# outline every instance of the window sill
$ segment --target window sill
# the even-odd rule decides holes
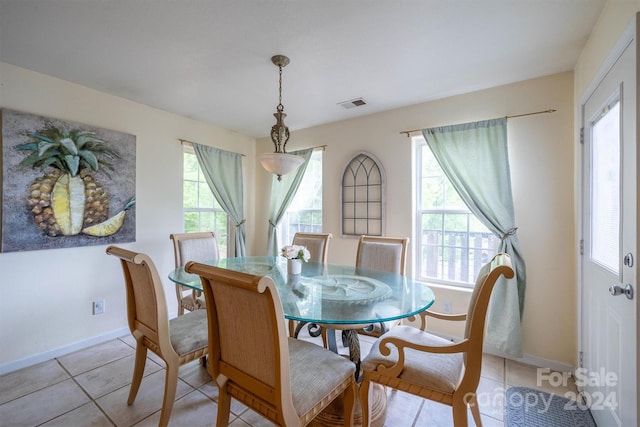
[[[423,283],[433,289],[440,289],[450,291],[459,291],[459,292],[471,294],[473,292],[473,288],[471,287],[465,287],[452,285],[448,285],[437,283],[433,283],[425,281],[420,281],[420,283]]]

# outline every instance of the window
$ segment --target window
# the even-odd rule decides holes
[[[415,242],[417,250],[416,278],[420,280],[451,285],[472,286],[482,265],[489,261],[495,253],[498,240],[468,209],[442,170],[422,136],[412,138],[416,149],[416,168],[417,174],[416,191],[417,209]]]
[[[184,232],[214,231],[217,238],[221,257],[226,257],[228,250],[228,244],[229,224],[227,215],[215,199],[201,170],[195,154],[190,147],[185,147],[183,158],[183,206]]]
[[[591,238],[591,259],[617,275],[619,274],[619,262],[621,250],[620,221],[620,208],[621,202],[620,187],[620,102],[617,98],[612,104],[607,106],[602,113],[591,125],[592,138],[591,151],[591,208],[590,228]]]
[[[288,208],[278,228],[278,241],[283,244],[289,244],[293,239],[295,232],[316,233],[322,233],[322,150],[315,150],[312,155],[298,190],[292,202]]]

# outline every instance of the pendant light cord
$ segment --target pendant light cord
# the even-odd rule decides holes
[[[279,69],[279,103],[277,107],[277,111],[279,112],[283,112],[284,108],[282,104],[282,67],[280,64]]]

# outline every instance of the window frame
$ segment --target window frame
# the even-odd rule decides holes
[[[232,243],[230,240],[231,234],[231,222],[228,214],[222,208],[211,192],[203,175],[195,153],[192,146],[184,144],[183,148],[182,163],[183,167],[182,172],[182,223],[184,232],[209,231],[214,231],[221,249],[220,254],[221,258],[231,257]],[[200,205],[200,190],[201,186],[199,184],[204,183],[212,198],[215,206],[211,208],[201,207],[185,207],[185,182],[196,183],[197,193],[198,191],[197,204]],[[202,213],[213,213],[214,217],[214,223],[216,223],[215,218],[218,214],[222,214],[226,216],[226,229],[224,235],[220,235],[219,230],[211,230],[202,226]],[[192,179],[187,179],[185,176],[184,164],[186,155],[193,155],[196,159],[198,171],[198,178],[202,177],[202,181],[199,179],[196,181]],[[186,214],[193,212],[198,214],[198,230],[186,230]]]
[[[475,285],[475,278],[482,265],[489,260],[497,251],[498,237],[481,224],[486,231],[477,232],[470,229],[474,220],[480,222],[477,218],[468,208],[452,207],[446,207],[446,192],[447,184],[455,191],[445,174],[438,175],[443,181],[443,202],[441,207],[423,208],[423,150],[429,150],[423,135],[412,137],[415,170],[414,179],[414,197],[415,203],[414,234],[413,238],[415,247],[414,256],[414,276],[416,280],[453,287],[472,289]],[[455,251],[455,271],[465,272],[470,281],[462,281],[460,277],[452,279],[445,277],[445,250],[451,250],[452,247]],[[445,223],[447,215],[466,215],[466,227],[464,231],[448,230]],[[424,251],[428,251],[429,247],[437,249],[436,277],[428,276]],[[441,227],[437,229],[423,228],[423,215],[442,215]],[[466,234],[466,245],[451,244],[446,238],[456,234]],[[425,240],[427,231],[432,231],[440,234],[436,245],[429,245]],[[486,239],[487,243],[486,247],[483,245],[474,247],[469,244],[474,234],[483,236],[482,240]],[[480,263],[475,257],[480,254]],[[459,250],[463,252],[458,255]]]

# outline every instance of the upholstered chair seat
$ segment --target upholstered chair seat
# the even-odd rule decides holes
[[[355,365],[351,363],[343,363],[346,361],[343,357],[331,352],[315,344],[289,337],[288,339],[290,363],[292,399],[296,412],[305,424],[311,421],[319,413],[314,410],[318,402],[324,401],[331,402],[341,394],[343,390],[336,389],[336,381],[334,377],[341,378],[353,377],[355,373]]]
[[[403,382],[422,388],[437,390],[446,393],[453,393],[461,377],[464,367],[462,353],[449,354],[429,353],[407,349],[405,355],[404,366],[397,378]],[[446,346],[452,342],[430,334],[425,334],[411,326],[396,326],[385,334],[385,338],[396,337],[419,345],[432,346]],[[381,365],[389,368],[396,364],[398,359],[398,353],[396,348],[392,347],[390,356],[386,357],[381,355],[379,346],[374,346],[362,363],[362,370],[375,371],[377,367]]]
[[[206,325],[207,323],[206,310],[199,310],[179,316],[169,320],[170,343],[179,357],[192,353],[200,349],[207,348],[208,339]]]

